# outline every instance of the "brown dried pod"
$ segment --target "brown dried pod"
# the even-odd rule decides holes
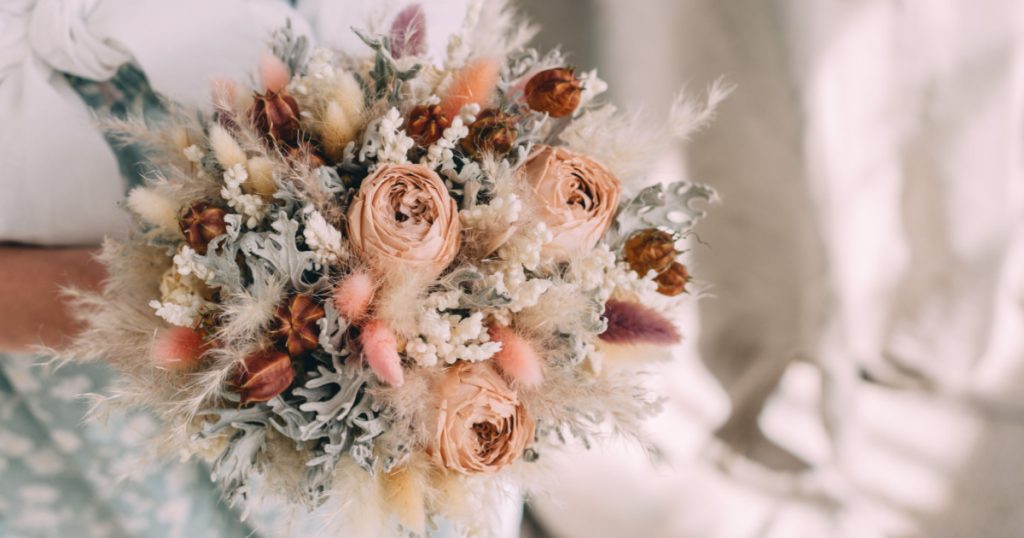
[[[226,225],[224,220],[225,210],[205,202],[196,202],[179,218],[179,226],[188,244],[198,253],[205,254],[210,241],[226,232]]]
[[[265,402],[280,394],[291,386],[295,375],[289,355],[276,349],[265,349],[248,356],[238,365],[233,381],[233,385],[240,394],[242,405],[254,402]]]
[[[678,262],[673,262],[669,267],[658,275],[655,280],[658,285],[657,291],[662,294],[668,296],[672,296],[679,295],[687,290],[685,288],[690,279],[687,268],[682,264]]]
[[[528,81],[525,88],[525,94],[527,103],[532,110],[548,113],[550,116],[558,118],[572,114],[578,106],[581,98],[582,84],[571,69],[565,68],[554,68],[539,72]]]
[[[441,105],[419,105],[411,110],[408,117],[406,130],[409,136],[415,140],[417,144],[424,147],[428,146],[441,138],[445,129],[451,126],[451,121],[444,113]]]
[[[300,125],[298,104],[295,99],[282,90],[278,92],[255,93],[254,102],[250,110],[250,117],[257,130],[268,138],[271,142],[288,146],[297,145]]]
[[[296,357],[317,347],[319,336],[319,327],[317,322],[325,316],[324,308],[308,295],[296,294],[278,307],[276,314],[276,325],[272,334],[276,338],[282,342],[289,355]]]
[[[515,122],[511,116],[496,109],[486,109],[479,114],[476,119],[468,128],[468,135],[462,139],[460,144],[465,152],[470,155],[489,151],[498,154],[504,154],[511,150],[517,138]]]
[[[625,243],[623,250],[624,257],[632,270],[642,277],[652,270],[659,274],[670,266],[675,260],[676,252],[672,235],[658,229],[650,228],[638,232],[632,235]]]

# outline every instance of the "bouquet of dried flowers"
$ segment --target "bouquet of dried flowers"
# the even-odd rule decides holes
[[[254,89],[229,80],[215,83],[213,115],[173,107],[161,122],[107,121],[113,135],[147,149],[150,180],[130,193],[126,203],[139,225],[127,241],[107,241],[102,255],[111,275],[100,294],[77,293],[78,313],[87,328],[65,356],[76,358],[102,357],[122,375],[101,404],[151,409],[165,424],[156,447],[206,459],[230,503],[277,495],[311,510],[331,502],[330,512],[345,520],[360,518],[421,535],[441,516],[465,532],[486,527],[494,496],[531,480],[529,469],[546,451],[612,431],[635,437],[658,401],[629,370],[615,369],[615,362],[680,340],[672,312],[692,295],[680,243],[702,212],[691,203],[714,196],[709,188],[681,181],[665,185],[644,183],[655,156],[708,120],[724,89],[712,86],[705,105],[679,98],[666,127],[652,127],[599,102],[605,85],[593,72],[577,73],[557,51],[541,54],[526,45],[532,31],[497,1],[472,9],[462,32],[451,37],[444,63],[431,63],[424,53],[423,11],[410,6],[383,35],[361,35],[368,53],[356,57],[309,46],[287,28],[275,34]]]

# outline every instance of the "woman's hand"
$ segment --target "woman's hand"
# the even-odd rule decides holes
[[[102,265],[92,258],[96,251],[92,248],[40,248],[0,244],[0,352],[26,352],[31,346],[40,344],[60,348],[79,329],[70,315],[61,289],[69,286],[91,290],[97,289],[105,275]]]

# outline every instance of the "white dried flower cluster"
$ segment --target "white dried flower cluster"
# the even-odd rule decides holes
[[[160,285],[161,299],[149,301],[149,306],[154,309],[156,315],[173,325],[185,327],[192,327],[198,322],[202,314],[210,305],[198,291],[202,284],[193,274],[182,274],[178,266],[173,266],[166,271],[162,277]]]
[[[371,170],[380,164],[390,163],[397,164],[409,163],[407,155],[415,144],[414,140],[408,136],[401,127],[404,120],[397,108],[392,107],[385,115],[369,123],[364,136],[363,146],[359,153],[359,160],[363,162],[370,161],[376,161],[370,166]]]
[[[536,270],[541,262],[541,245],[551,240],[552,234],[545,224],[540,222],[532,224],[523,224],[518,226],[508,240],[498,250],[498,261],[487,266],[486,283],[500,293],[509,297],[511,302],[490,312],[498,321],[507,325],[511,322],[512,315],[526,308],[536,305],[542,295],[552,287],[553,283],[550,279],[532,278],[527,272]]]
[[[314,253],[317,269],[336,262],[341,258],[345,257],[345,249],[342,242],[342,236],[340,230],[328,223],[321,213],[312,208],[312,206],[308,206],[304,209],[305,217],[305,225],[303,234],[306,244]]]
[[[465,229],[473,229],[493,231],[505,230],[510,232],[513,226],[519,219],[522,209],[522,201],[513,192],[504,195],[495,197],[487,204],[478,205],[460,211],[460,218]]]
[[[450,126],[444,130],[442,136],[429,147],[426,154],[421,159],[419,163],[433,169],[440,167],[442,171],[455,170],[454,155],[454,150],[461,139],[468,135],[468,130],[461,117],[456,117]]]
[[[234,165],[225,171],[223,175],[225,185],[221,190],[221,196],[232,209],[246,217],[245,223],[248,228],[256,228],[266,215],[266,205],[261,197],[256,194],[244,194],[241,187],[248,178],[248,174],[244,166],[240,163]]]
[[[489,359],[501,349],[501,343],[490,341],[490,336],[483,323],[484,315],[481,311],[465,316],[445,311],[458,307],[460,291],[448,291],[431,294],[425,302],[425,309],[419,318],[418,327],[419,335],[407,343],[405,353],[422,366],[432,366],[442,361],[447,364],[452,364],[459,360],[472,361],[480,361]]]
[[[187,244],[182,244],[173,258],[173,268],[177,273],[183,277],[192,276],[202,281],[206,282],[213,276],[207,266],[196,258],[200,255]]]
[[[611,296],[617,285],[616,279],[609,277],[616,269],[616,257],[606,244],[601,243],[592,250],[585,253],[572,268],[570,277],[580,289],[590,292],[596,292],[598,299],[603,302],[607,301]]]

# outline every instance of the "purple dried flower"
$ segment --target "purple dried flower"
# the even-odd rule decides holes
[[[640,304],[615,300],[609,300],[606,304],[605,313],[608,323],[607,329],[599,336],[602,340],[614,344],[627,345],[634,344],[671,345],[679,342],[681,338],[676,328],[670,321],[660,314]]]
[[[396,17],[392,25],[390,35],[392,56],[397,59],[406,56],[423,54],[426,50],[426,31],[425,16],[422,6],[415,2],[402,10]]]

